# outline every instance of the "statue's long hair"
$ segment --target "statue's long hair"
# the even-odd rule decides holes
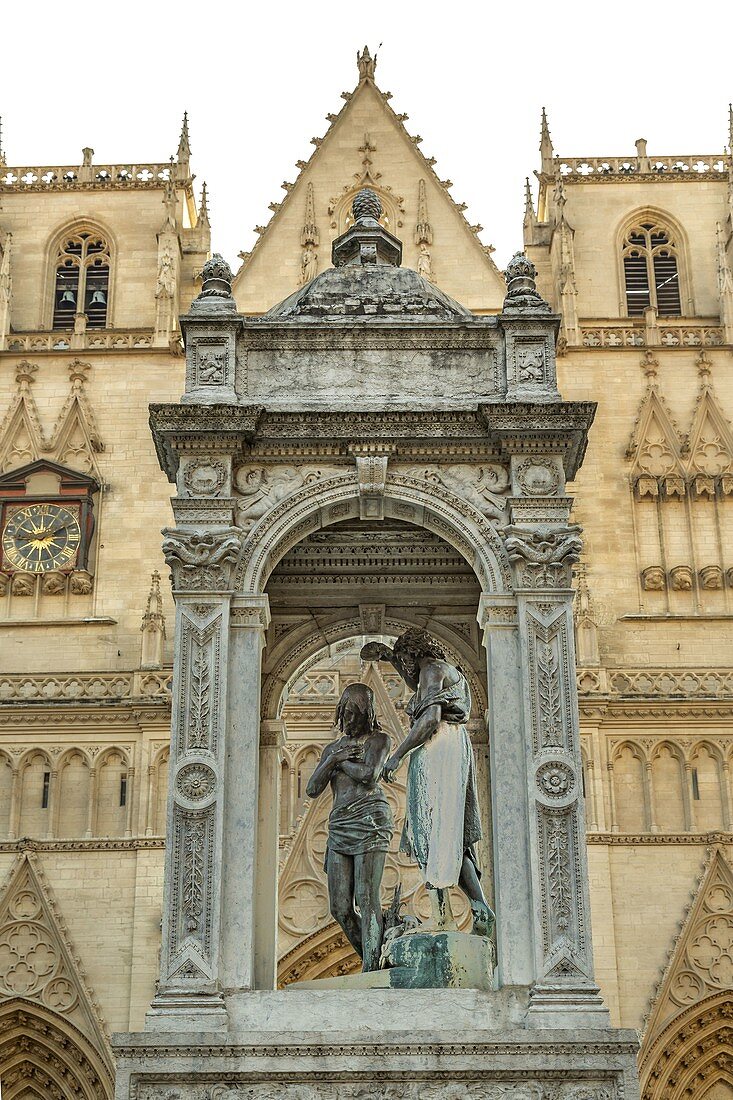
[[[374,693],[367,685],[360,683],[352,683],[345,688],[338,703],[336,713],[336,722],[343,733],[344,729],[344,714],[346,703],[350,701],[355,704],[363,717],[367,732],[371,733],[377,731],[381,728],[377,718]]]
[[[437,641],[427,631],[412,626],[397,638],[393,650],[395,657],[399,658],[407,658],[407,664],[413,667],[420,658],[429,657],[446,661],[446,654]]]

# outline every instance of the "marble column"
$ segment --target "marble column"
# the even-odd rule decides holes
[[[505,545],[514,570],[519,642],[519,664],[522,689],[523,733],[532,909],[531,920],[534,942],[534,972],[528,1020],[539,1026],[605,1026],[609,1019],[594,980],[590,919],[572,605],[571,569],[581,549],[578,527],[567,523],[570,501],[564,497],[552,500],[514,500],[512,509],[515,522],[505,529]]]
[[[256,915],[257,933],[255,955],[255,977],[257,989],[275,989],[277,984],[278,875],[281,756],[281,750],[285,740],[285,724],[283,720],[268,720],[261,723],[259,754],[259,803],[256,883]]]

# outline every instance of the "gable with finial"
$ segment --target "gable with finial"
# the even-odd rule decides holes
[[[711,381],[711,365],[706,352],[702,351],[697,362],[700,385],[687,444],[687,463],[694,493],[699,496],[715,496],[714,482],[718,477],[726,494],[733,492],[733,433],[714,392]]]
[[[730,1018],[733,1008],[731,993],[733,986],[733,870],[721,847],[716,847],[710,856],[683,924],[671,951],[668,964],[655,991],[646,1024],[640,1057],[641,1080],[653,1084],[668,1062],[670,1049],[682,1053],[679,1037],[688,1038],[694,1043],[699,1023],[705,1025],[704,1017],[711,1016],[707,1023],[725,1023],[718,1011],[723,1004],[728,1006],[725,1016]],[[657,1079],[655,1089],[661,1084]]]
[[[285,199],[271,204],[273,214],[267,225],[258,227],[258,240],[250,253],[241,253],[243,263],[232,285],[240,312],[262,314],[327,267],[331,242],[349,228],[353,196],[366,186],[378,193],[383,209],[382,226],[402,241],[405,265],[432,279],[441,290],[476,313],[500,311],[504,295],[504,282],[489,253],[478,237],[481,227],[469,225],[464,215],[465,205],[454,201],[450,193],[451,180],[440,180],[434,169],[435,159],[425,157],[419,147],[422,138],[408,134],[404,124],[408,115],[398,114],[390,106],[391,93],[381,91],[375,81],[375,59],[366,50],[359,60],[359,82],[352,92],[343,93],[345,104],[337,114],[328,116],[329,126],[324,137],[312,139],[315,149],[309,160],[296,162],[301,172],[294,183],[284,182]]]
[[[651,352],[647,352],[641,366],[647,378],[647,386],[641,401],[636,421],[625,455],[632,462],[631,474],[637,497],[656,497],[662,487],[668,494],[672,493],[676,484],[684,475],[682,456],[685,445],[685,440],[671,416],[660,391],[657,378],[658,364]]]
[[[0,426],[0,474],[24,467],[44,457],[66,468],[84,473],[98,480],[100,476],[95,456],[104,449],[94,413],[85,390],[91,366],[75,360],[68,366],[70,391],[49,434],[44,431],[31,388],[38,371],[37,365],[26,362],[20,363],[16,369],[17,392]]]
[[[99,1056],[100,1066],[110,1083],[114,1074],[109,1041],[101,1014],[81,967],[54,899],[33,853],[24,851],[12,870],[0,899],[0,953],[4,961],[0,973],[0,998],[5,1003],[16,1001],[27,1004],[31,1015],[34,1005],[42,1011],[49,1011],[80,1032]]]

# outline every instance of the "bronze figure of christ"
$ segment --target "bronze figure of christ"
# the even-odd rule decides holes
[[[342,736],[326,747],[307,785],[307,797],[316,798],[330,784],[333,796],[333,806],[329,819],[325,867],[327,874],[331,913],[362,960],[362,971],[378,970],[383,932],[383,919],[380,894],[385,861],[394,829],[392,813],[379,781],[390,750],[390,739],[377,722],[374,694],[365,684],[355,683],[346,687],[338,704],[336,717]]]

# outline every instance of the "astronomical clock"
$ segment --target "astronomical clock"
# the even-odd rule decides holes
[[[100,488],[94,479],[51,462],[40,460],[0,477],[0,568],[4,574],[46,574],[51,572],[70,573],[87,569],[94,527],[94,495]]]

